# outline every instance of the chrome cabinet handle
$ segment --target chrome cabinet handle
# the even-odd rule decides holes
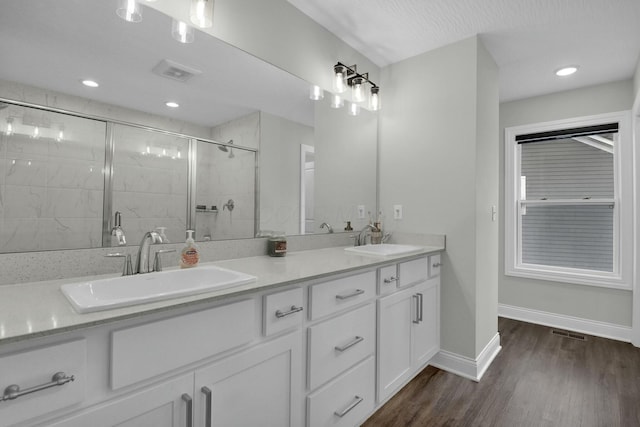
[[[63,372],[57,372],[52,377],[50,382],[21,390],[19,385],[13,384],[5,388],[3,396],[0,398],[0,402],[4,401],[17,399],[19,397],[32,393],[40,391],[57,386],[61,386],[75,380],[74,375],[68,376]]]
[[[212,423],[212,391],[208,387],[204,386],[201,388],[201,392],[205,394],[206,403],[205,404],[205,427],[211,427]]]
[[[422,322],[423,320],[423,294],[421,293],[417,293],[417,294],[419,298],[419,304],[418,319],[418,323]]]
[[[275,316],[278,318],[282,318],[295,313],[299,312],[303,310],[303,306],[297,307],[293,304],[290,309],[290,310],[284,312],[280,310],[275,311]]]
[[[411,323],[418,324],[420,323],[420,313],[419,315],[420,307],[420,301],[419,294],[415,294],[411,296],[413,297],[411,298],[415,299],[416,306],[415,304],[415,319],[411,321],[413,322]]]
[[[363,341],[364,339],[363,337],[357,336],[353,339],[353,340],[346,344],[342,346],[335,346],[334,349],[340,352],[343,352],[348,349]]]
[[[442,266],[442,263],[439,262],[437,263],[432,264],[432,265],[434,268],[438,268],[438,267]]]
[[[343,300],[351,298],[365,293],[365,291],[360,289],[356,289],[354,292],[347,294],[342,294],[336,295],[336,299],[341,300]]]
[[[185,400],[186,404],[186,427],[193,427],[193,419],[192,415],[193,407],[193,401],[190,395],[186,393],[184,393],[181,397],[184,402]]]
[[[351,403],[346,407],[344,409],[335,411],[334,414],[338,416],[339,417],[343,417],[352,410],[359,404],[364,400],[362,397],[356,395],[354,398],[353,402]]]
[[[390,276],[392,277],[386,278],[384,279],[384,283],[388,284],[394,282],[398,280],[399,278],[394,276]]]

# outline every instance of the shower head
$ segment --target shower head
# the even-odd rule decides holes
[[[229,154],[228,158],[233,158],[236,156],[233,154],[233,150],[232,148],[225,145],[220,145],[219,144],[218,149],[226,153],[227,152],[229,152]],[[230,139],[227,143],[227,144],[232,145],[233,143],[233,139]]]

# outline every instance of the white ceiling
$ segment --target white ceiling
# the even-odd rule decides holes
[[[632,78],[640,53],[640,0],[287,0],[292,4],[378,65],[382,67],[478,34],[500,68],[500,100],[506,101],[624,79]],[[579,65],[579,72],[570,77],[559,78],[554,75],[554,71],[566,65]]]

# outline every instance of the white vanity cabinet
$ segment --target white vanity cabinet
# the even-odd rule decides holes
[[[378,300],[378,341],[377,398],[379,403],[384,401],[409,379],[415,375],[439,350],[440,314],[439,316],[440,284],[439,277],[428,279],[428,258],[420,258],[397,266],[399,274],[398,284],[399,290]],[[403,286],[402,280],[410,279],[411,285]],[[409,274],[403,275],[406,270]]]

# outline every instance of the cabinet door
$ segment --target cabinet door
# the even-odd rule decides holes
[[[229,357],[197,371],[195,376],[197,397],[196,401],[195,426],[241,427],[251,426],[272,427],[297,427],[301,425],[302,388],[301,371],[301,355],[302,337],[299,331],[270,342],[256,346],[237,355]],[[209,413],[211,418],[210,425],[206,420]]]
[[[115,426],[122,427],[144,427],[148,426],[161,427],[183,427],[188,426],[187,419],[193,415],[188,410],[190,405],[186,402],[186,397],[192,398],[193,388],[193,374],[188,374],[162,383],[97,406],[53,424],[48,423],[47,426],[56,427],[111,427]]]
[[[416,369],[421,367],[431,359],[439,350],[439,321],[440,317],[439,310],[439,278],[434,278],[413,288],[413,294],[417,295],[417,299],[418,323],[412,323],[412,360]]]
[[[411,374],[412,359],[411,346],[412,321],[415,317],[414,293],[412,288],[381,298],[378,302],[378,391],[377,397],[379,403],[390,396]]]

